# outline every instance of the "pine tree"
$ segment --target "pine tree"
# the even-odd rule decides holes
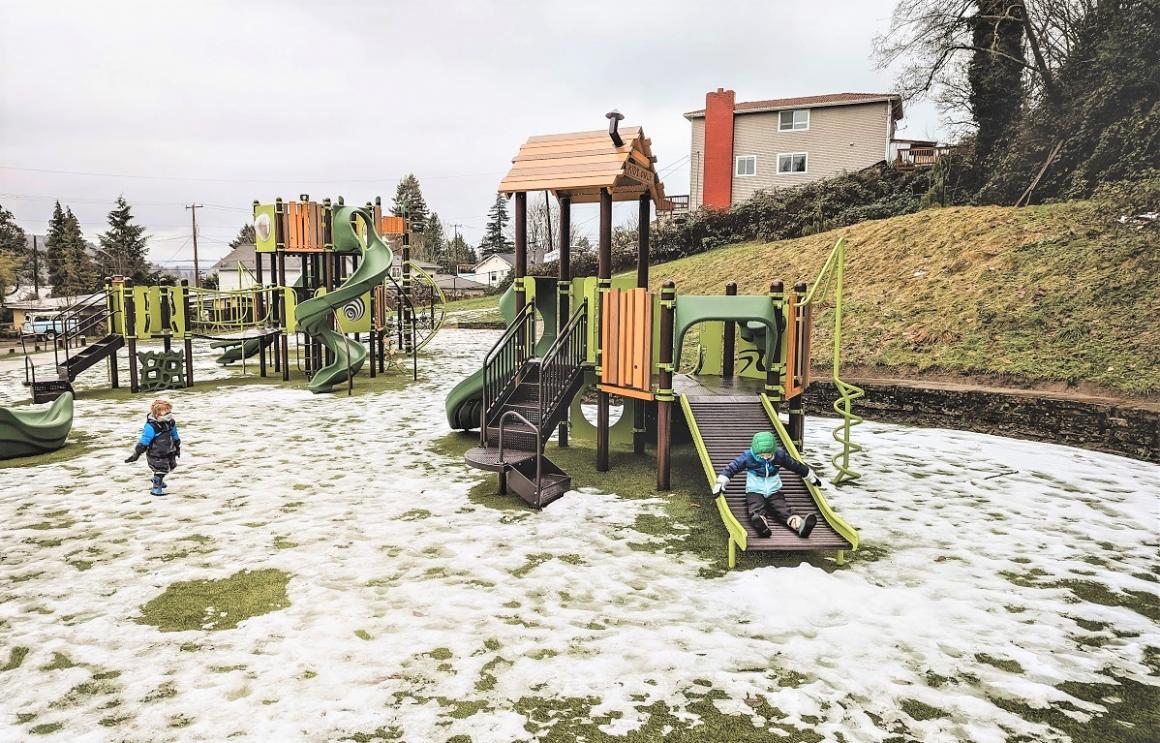
[[[133,218],[130,207],[123,196],[119,196],[114,207],[108,214],[109,230],[98,237],[101,250],[97,266],[100,276],[124,276],[138,283],[147,283],[150,278],[150,269],[146,258],[147,248],[147,238],[144,234],[145,229],[143,225],[133,224]]]
[[[8,285],[16,285],[18,281],[20,270],[27,261],[27,257],[30,253],[27,246],[27,237],[23,229],[17,225],[12,213],[0,205],[0,265],[0,302],[2,302]]]
[[[45,244],[45,260],[49,283],[54,289],[54,294],[61,295],[55,287],[62,287],[65,281],[63,273],[65,246],[65,237],[67,229],[66,216],[59,202],[57,200],[47,230]]]
[[[479,252],[481,257],[486,257],[494,254],[511,252],[514,248],[513,243],[505,236],[510,217],[507,211],[506,199],[502,193],[497,193],[495,201],[490,209],[484,235],[480,243]]]
[[[442,264],[445,270],[451,273],[455,273],[456,266],[463,264],[473,264],[477,262],[475,251],[468,244],[461,234],[456,234],[447,244],[444,260]]]
[[[442,223],[438,215],[432,211],[428,219],[424,236],[424,249],[422,258],[443,265],[447,248],[447,240]]]
[[[78,220],[70,209],[66,209],[64,215],[63,233],[60,239],[60,284],[54,284],[54,296],[75,296],[87,294],[95,290],[98,284],[97,273],[92,260],[87,253],[84,238]]]
[[[229,243],[229,248],[234,249],[242,245],[256,245],[256,232],[253,224],[247,223],[240,228],[239,232]]]
[[[429,208],[422,194],[420,185],[414,174],[407,174],[398,184],[391,211],[392,216],[406,217],[415,232],[423,232],[429,215]]]

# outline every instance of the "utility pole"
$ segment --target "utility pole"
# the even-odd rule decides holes
[[[184,207],[191,211],[192,223],[193,259],[194,265],[194,288],[200,288],[200,275],[198,259],[197,231],[196,214],[196,209],[203,206],[195,203]]]
[[[33,272],[34,294],[35,299],[39,300],[39,275],[38,252],[37,235],[32,235],[33,245],[33,256],[32,254]]]

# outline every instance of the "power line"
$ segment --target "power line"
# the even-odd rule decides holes
[[[262,178],[256,179],[172,176],[95,172],[21,167],[0,165],[0,169],[16,171],[94,177],[192,182],[245,183],[260,184],[306,184],[397,183],[403,176],[372,178],[319,179],[315,178],[276,179]],[[426,180],[479,177],[501,175],[507,171],[491,171],[486,172],[434,175],[424,175]]]

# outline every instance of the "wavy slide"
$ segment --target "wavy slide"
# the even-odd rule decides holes
[[[334,353],[334,362],[318,370],[311,379],[307,389],[315,393],[330,392],[335,385],[343,383],[360,370],[367,356],[366,348],[362,344],[349,340],[345,335],[330,328],[329,323],[336,309],[361,296],[383,282],[390,270],[395,257],[389,246],[378,237],[371,214],[365,209],[341,205],[335,209],[333,220],[334,251],[338,253],[361,253],[362,257],[356,270],[344,283],[333,291],[301,302],[295,307],[295,317],[299,329]],[[356,232],[352,221],[356,218],[362,220],[366,228],[366,244]]]
[[[72,393],[65,393],[50,405],[42,408],[0,408],[0,460],[34,455],[53,451],[64,446],[73,423],[74,402]]]

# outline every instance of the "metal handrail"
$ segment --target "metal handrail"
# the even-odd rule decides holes
[[[527,426],[534,434],[537,442],[535,454],[536,458],[536,476],[535,480],[536,506],[540,508],[543,452],[543,440],[538,434],[539,429],[530,422],[526,417],[515,411],[507,411],[499,418],[499,443],[498,462],[502,470],[507,468],[504,459],[504,435],[506,427],[506,422],[509,417],[514,417]]]
[[[550,348],[543,356],[540,363],[539,406],[539,425],[536,430],[543,436],[548,412],[554,408],[583,362],[587,355],[587,299],[585,299],[576,310],[563,328],[559,330],[557,337]],[[565,364],[557,364],[557,359],[566,352]]]
[[[515,378],[524,361],[529,357],[534,344],[534,330],[535,316],[533,303],[528,303],[518,312],[511,323],[485,357],[483,365],[483,377],[481,413],[481,438],[485,443],[488,418],[495,412],[493,408]]]

